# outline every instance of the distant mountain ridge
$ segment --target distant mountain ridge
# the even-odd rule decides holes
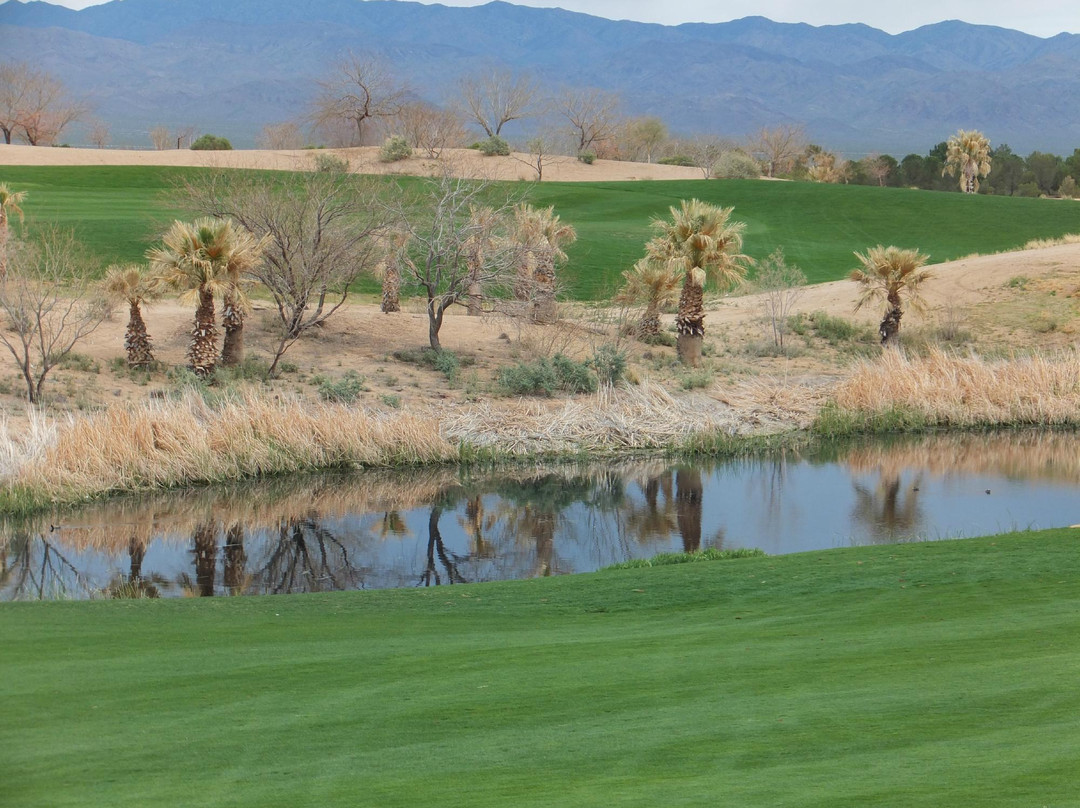
[[[5,58],[30,61],[62,78],[75,92],[87,95],[117,136],[135,145],[148,145],[145,132],[155,125],[193,125],[249,146],[262,125],[296,117],[313,95],[315,81],[345,50],[374,51],[387,59],[421,98],[440,104],[451,100],[459,76],[491,64],[529,71],[545,86],[594,86],[621,93],[627,114],[661,116],[673,132],[742,136],[768,124],[801,122],[814,142],[848,152],[923,153],[960,127],[982,129],[995,144],[1007,142],[1021,154],[1035,149],[1070,153],[1080,142],[1080,35],[1064,34],[1045,39],[1006,29],[949,21],[894,35],[860,24],[815,27],[750,17],[726,23],[670,26],[611,20],[562,10],[522,7],[499,1],[467,9],[389,0],[311,0],[303,5],[284,0],[119,0],[77,11],[46,3],[10,1],[0,5],[0,41]]]

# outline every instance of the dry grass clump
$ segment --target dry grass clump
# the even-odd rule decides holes
[[[554,406],[544,402],[521,402],[510,412],[506,405],[484,403],[449,415],[444,422],[445,435],[480,447],[495,447],[515,455],[550,452],[583,452],[625,449],[663,449],[682,444],[699,433],[721,431],[731,434],[738,428],[738,418],[708,398],[692,396],[674,397],[657,384],[645,383],[638,386],[603,387],[593,396],[575,398]]]
[[[318,469],[407,466],[460,460],[466,453],[517,456],[603,451],[668,449],[701,434],[734,434],[745,426],[729,408],[706,396],[673,397],[657,384],[611,389],[553,405],[546,402],[503,402],[410,411],[377,412],[331,403],[314,403],[253,393],[212,405],[193,392],[180,400],[147,403],[137,407],[118,406],[44,430],[38,442],[8,440],[7,483],[53,502],[72,502],[110,492],[157,490],[194,483],[217,482]]]
[[[457,447],[442,437],[434,420],[403,412],[384,414],[327,403],[305,403],[250,394],[212,406],[193,393],[180,400],[133,407],[118,407],[67,422],[43,452],[19,468],[19,483],[57,500],[70,500],[105,492],[155,489],[195,482],[218,481],[320,468],[385,466],[443,462],[457,457]]]
[[[57,428],[56,423],[45,418],[39,409],[28,409],[29,427],[11,425],[6,418],[0,417],[0,480],[12,478],[34,458],[42,455],[45,450],[56,438]]]
[[[1034,250],[1070,244],[1080,243],[1080,234],[1066,234],[1058,238],[1036,239],[1030,240],[1023,245],[1022,250]]]
[[[887,351],[878,359],[860,363],[849,378],[836,387],[832,400],[841,411],[876,413],[900,410],[921,415],[929,425],[981,426],[998,425],[1080,425],[1080,355],[1075,350],[1058,356],[1033,355],[1025,358],[990,361],[975,356],[957,357],[934,348],[924,357],[908,357],[897,351]]]

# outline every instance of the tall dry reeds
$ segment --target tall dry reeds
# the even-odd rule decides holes
[[[7,483],[9,498],[24,506],[75,502],[112,492],[146,491],[320,469],[413,466],[457,461],[470,457],[514,457],[625,450],[659,450],[685,444],[698,434],[735,433],[741,427],[737,414],[707,396],[674,398],[657,385],[644,384],[562,402],[498,401],[461,408],[449,406],[382,412],[329,403],[317,404],[253,393],[211,405],[194,392],[178,400],[150,402],[137,407],[117,406],[41,430],[37,441],[7,439],[7,460],[0,483]]]
[[[899,351],[886,351],[878,359],[860,362],[848,379],[837,386],[833,394],[833,402],[840,411],[875,414],[899,410],[920,416],[928,427],[947,425],[965,427],[1035,425],[1058,426],[1080,426],[1080,353],[1073,351],[1053,356],[1037,355],[1021,358],[989,360],[974,356],[955,356],[933,349],[927,356],[910,358]]]
[[[158,489],[196,482],[213,482],[297,471],[341,467],[372,467],[444,462],[457,457],[457,447],[442,436],[435,420],[403,412],[384,414],[328,403],[312,404],[251,394],[211,406],[195,393],[178,400],[148,404],[138,407],[116,407],[67,422],[43,451],[17,469],[19,485],[58,501],[69,501],[106,492]]]

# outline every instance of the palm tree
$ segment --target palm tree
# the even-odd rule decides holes
[[[110,265],[103,283],[104,290],[111,297],[129,304],[129,319],[125,335],[124,346],[127,352],[127,362],[129,367],[145,367],[155,361],[152,351],[152,345],[141,312],[141,304],[159,296],[159,291],[152,285],[152,280],[142,266],[136,264]]]
[[[964,193],[975,194],[979,187],[978,177],[988,175],[991,169],[990,142],[982,133],[976,130],[960,130],[947,141],[946,163],[942,172],[954,176],[959,175],[960,188]]]
[[[682,201],[679,207],[670,207],[671,219],[655,219],[652,225],[658,235],[646,245],[647,254],[656,259],[669,262],[683,280],[676,321],[680,362],[695,367],[700,365],[704,332],[704,316],[703,295],[705,282],[710,277],[722,287],[738,285],[745,277],[747,257],[740,253],[745,223],[728,221],[733,209],[715,206],[695,199]]]
[[[662,308],[672,304],[677,300],[681,277],[670,262],[648,255],[636,262],[632,268],[623,272],[624,285],[615,298],[617,303],[632,304],[645,300],[646,308],[636,328],[638,339],[645,339],[658,336],[660,332],[660,313]]]
[[[217,332],[214,303],[214,294],[224,296],[230,336],[228,348],[223,350],[223,361],[237,362],[242,348],[243,311],[249,305],[240,285],[240,276],[258,261],[263,249],[262,243],[249,233],[235,227],[230,219],[201,218],[192,223],[176,221],[163,238],[163,246],[147,251],[148,258],[161,286],[183,293],[182,300],[194,299],[197,303],[194,328],[188,354],[193,370],[200,375],[208,375],[213,372],[217,360],[216,349]]]
[[[23,218],[23,212],[19,205],[26,197],[26,191],[13,192],[5,183],[0,183],[0,282],[6,277],[7,269],[7,248],[9,237],[9,218],[12,213],[17,214],[21,222]]]
[[[537,322],[551,323],[557,321],[556,290],[556,265],[568,257],[562,248],[576,240],[576,232],[572,225],[562,223],[552,207],[538,209],[522,203],[514,208],[515,225],[512,238],[520,247],[522,259],[519,263],[520,279],[518,297],[532,297],[531,318]]]
[[[862,289],[855,306],[855,312],[867,304],[882,299],[886,300],[887,308],[879,329],[882,346],[893,346],[898,344],[900,323],[903,312],[901,306],[901,295],[906,296],[909,305],[917,311],[923,309],[925,304],[920,295],[920,285],[932,275],[929,270],[923,268],[929,257],[912,249],[902,249],[894,246],[884,247],[879,245],[867,250],[866,254],[854,253],[861,265],[851,272],[850,279],[860,284]]]
[[[496,228],[499,223],[499,214],[490,206],[479,206],[470,209],[471,231],[465,242],[466,262],[468,268],[467,287],[467,312],[469,316],[479,316],[483,314],[482,303],[483,298],[481,280],[487,254],[497,243]]]
[[[393,231],[380,238],[380,244],[383,250],[383,258],[375,266],[374,273],[377,279],[381,281],[382,287],[382,293],[381,312],[390,313],[400,312],[401,264],[401,253],[408,243],[408,234],[403,231]]]

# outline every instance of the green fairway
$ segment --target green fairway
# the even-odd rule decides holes
[[[1080,754],[1080,531],[1064,529],[964,541],[874,547],[619,571],[532,581],[408,590],[209,600],[59,602],[0,605],[0,749],[4,749],[2,804],[16,806],[499,806],[934,806],[1076,806],[1076,762]]]
[[[621,282],[620,273],[642,255],[644,243],[651,235],[649,223],[684,198],[695,197],[735,209],[733,218],[747,223],[744,252],[759,259],[780,245],[792,263],[800,265],[812,283],[844,278],[854,264],[852,253],[880,243],[919,248],[936,263],[977,252],[989,253],[1021,246],[1029,240],[1080,232],[1080,206],[1066,200],[982,196],[900,189],[802,183],[730,180],[726,181],[641,181],[637,182],[509,184],[511,192],[528,191],[528,201],[537,206],[554,205],[559,216],[577,229],[579,240],[568,248],[569,262],[563,273],[569,296],[585,299],[606,299]],[[51,221],[76,227],[81,239],[106,261],[136,261],[173,218],[186,213],[169,205],[168,190],[178,176],[201,169],[145,167],[0,167],[0,181],[29,192],[24,208],[31,226]],[[409,186],[416,180],[398,180]]]

